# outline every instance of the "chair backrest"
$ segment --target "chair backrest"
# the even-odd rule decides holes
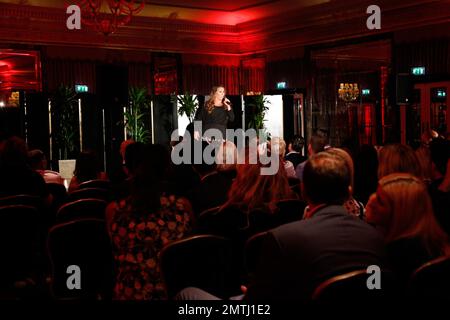
[[[409,293],[414,296],[450,300],[450,256],[443,256],[426,263],[414,271],[411,277],[409,285]]]
[[[45,235],[42,228],[39,227],[42,222],[41,217],[37,209],[31,206],[18,205],[0,206],[0,250],[1,254],[0,273],[0,288],[5,289],[16,281],[20,281],[29,278],[33,278],[33,275],[39,274],[39,271],[43,271],[44,241]]]
[[[94,180],[90,180],[79,184],[77,190],[79,190],[87,188],[97,188],[101,189],[110,190],[111,188],[111,182],[108,180],[104,180],[96,179]]]
[[[393,274],[389,271],[381,269],[380,280],[381,289],[373,288],[369,290],[368,280],[373,274],[368,272],[366,268],[348,272],[338,275],[324,281],[317,286],[312,295],[312,301],[320,303],[352,302],[365,302],[370,301],[370,303],[379,302],[387,302],[392,296],[395,291],[395,280]]]
[[[239,291],[238,279],[235,280],[231,272],[232,252],[230,241],[222,237],[210,235],[197,235],[173,242],[162,249],[160,256],[160,265],[162,277],[166,287],[169,298],[173,298],[180,290],[191,286],[200,288],[219,297],[226,298]]]
[[[252,236],[246,241],[245,246],[245,264],[247,272],[250,277],[255,273],[262,251],[263,241],[267,235],[267,232],[261,232]]]
[[[23,194],[19,194],[21,195],[16,195],[4,197],[0,198],[0,206],[14,205],[18,205],[31,206],[36,208],[39,210],[44,206],[43,199],[39,197],[31,195]]]
[[[113,279],[113,261],[111,244],[104,220],[94,219],[79,219],[52,227],[49,232],[47,245],[52,271],[52,277],[51,290],[54,297],[62,299],[109,299],[112,297]],[[69,288],[68,284],[77,285],[77,272],[68,268],[75,265],[79,270],[81,289],[73,288]]]
[[[39,227],[43,229],[46,235],[49,227],[53,224],[55,217],[55,211],[45,205],[44,200],[40,197],[32,195],[20,194],[21,195],[16,195],[0,198],[0,206],[15,205],[19,205],[30,206],[36,208],[39,213],[40,218],[39,221]]]
[[[105,219],[105,211],[107,204],[107,202],[103,200],[90,198],[86,199],[82,199],[67,203],[65,205],[61,206],[57,213],[56,217],[56,221],[60,223],[82,218],[86,218]]]
[[[110,199],[110,191],[105,189],[99,188],[83,188],[69,193],[68,196],[67,201],[70,202],[83,199],[92,198],[103,200],[108,202]]]

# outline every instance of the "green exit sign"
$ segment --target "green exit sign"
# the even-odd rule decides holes
[[[277,89],[285,89],[286,87],[286,82],[278,82],[277,85]]]
[[[425,75],[425,67],[415,67],[411,68],[411,74],[414,75],[418,76],[419,75]]]
[[[88,86],[84,85],[75,85],[75,91],[78,93],[84,93],[88,92],[89,88],[88,90]]]
[[[361,93],[363,94],[361,95],[370,95],[370,89],[362,89]]]

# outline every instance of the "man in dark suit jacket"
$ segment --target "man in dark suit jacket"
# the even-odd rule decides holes
[[[348,214],[342,205],[349,195],[350,189],[349,170],[344,160],[337,156],[324,153],[319,153],[308,161],[304,169],[303,191],[310,207],[309,218],[281,226],[268,232],[262,251],[262,256],[254,279],[248,288],[246,299],[251,300],[309,300],[316,286],[327,279],[338,274],[373,265],[381,266],[383,257],[383,242],[377,231],[373,227],[358,219]]]
[[[297,165],[305,161],[306,161],[306,157],[301,154],[305,142],[304,138],[299,135],[294,135],[294,137],[289,141],[288,146],[288,152],[285,157],[285,161],[289,161],[293,163],[294,169],[298,166]]]
[[[377,230],[363,221],[349,214],[342,205],[348,198],[351,191],[349,169],[344,159],[334,154],[321,152],[311,157],[307,162],[304,169],[303,192],[309,206],[308,216],[303,220],[283,225],[268,232],[261,249],[262,254],[255,275],[251,280],[244,299],[249,301],[280,300],[297,300],[303,302],[310,300],[314,289],[323,281],[337,275],[359,269],[365,269],[371,265],[376,265],[383,269],[384,251],[383,241]],[[180,292],[179,298],[186,300],[204,299],[208,300],[216,298],[201,290],[196,288],[189,288]]]

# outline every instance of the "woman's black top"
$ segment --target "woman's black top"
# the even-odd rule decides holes
[[[196,120],[202,121],[202,128],[203,134],[207,130],[212,128],[220,130],[224,140],[226,137],[226,130],[228,121],[234,121],[234,113],[232,108],[229,112],[223,107],[219,106],[212,109],[211,113],[208,113],[206,107],[201,108],[197,114]]]

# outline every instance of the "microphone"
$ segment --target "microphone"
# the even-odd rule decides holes
[[[228,98],[224,97],[223,100],[223,104],[227,105],[228,106],[232,107],[232,103],[231,102]]]

